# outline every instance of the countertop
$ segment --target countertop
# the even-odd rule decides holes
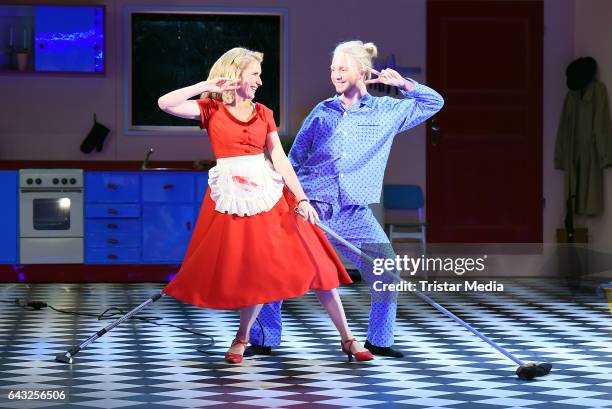
[[[0,170],[39,169],[68,168],[82,169],[85,171],[141,171],[142,161],[51,161],[29,160],[0,160]],[[215,165],[215,161],[197,161],[197,167],[195,162],[183,161],[150,161],[147,166],[150,168],[168,168],[161,171],[165,172],[186,171],[191,171],[195,172],[200,171],[205,172]]]

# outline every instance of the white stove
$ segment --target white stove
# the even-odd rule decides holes
[[[58,263],[83,263],[83,185],[83,169],[21,169],[19,173],[20,233],[20,263],[25,264]]]

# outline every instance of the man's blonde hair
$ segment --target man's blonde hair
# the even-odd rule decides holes
[[[371,72],[365,68],[367,67],[372,68],[373,59],[377,57],[377,47],[372,42],[364,43],[358,40],[352,40],[354,41],[349,41],[338,44],[333,52],[333,57],[341,53],[347,54],[349,56],[356,62],[359,70],[364,73],[366,79],[371,79]]]
[[[222,55],[213,65],[208,76],[208,80],[222,77],[232,79],[239,79],[242,72],[252,61],[256,61],[261,64],[263,60],[263,53],[250,50],[241,47],[237,47],[229,50]],[[235,90],[231,90],[220,93],[214,92],[205,92],[201,94],[201,98],[210,98],[220,100],[224,103],[228,104],[233,102],[235,97]]]

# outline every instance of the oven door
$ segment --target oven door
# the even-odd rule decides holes
[[[23,187],[20,192],[20,237],[24,238],[49,237],[83,237],[83,192],[81,188],[70,191],[47,191],[43,190],[31,191]]]

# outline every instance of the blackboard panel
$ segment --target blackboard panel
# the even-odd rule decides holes
[[[132,68],[131,94],[132,112],[131,125],[135,127],[184,126],[197,126],[195,121],[175,117],[165,113],[158,108],[157,101],[160,96],[172,90],[190,85],[206,79],[213,64],[226,50],[240,46],[264,53],[264,60],[262,66],[262,78],[263,86],[258,89],[255,100],[264,104],[274,111],[276,123],[280,125],[281,85],[281,15],[198,13],[165,13],[131,12],[132,52]]]

